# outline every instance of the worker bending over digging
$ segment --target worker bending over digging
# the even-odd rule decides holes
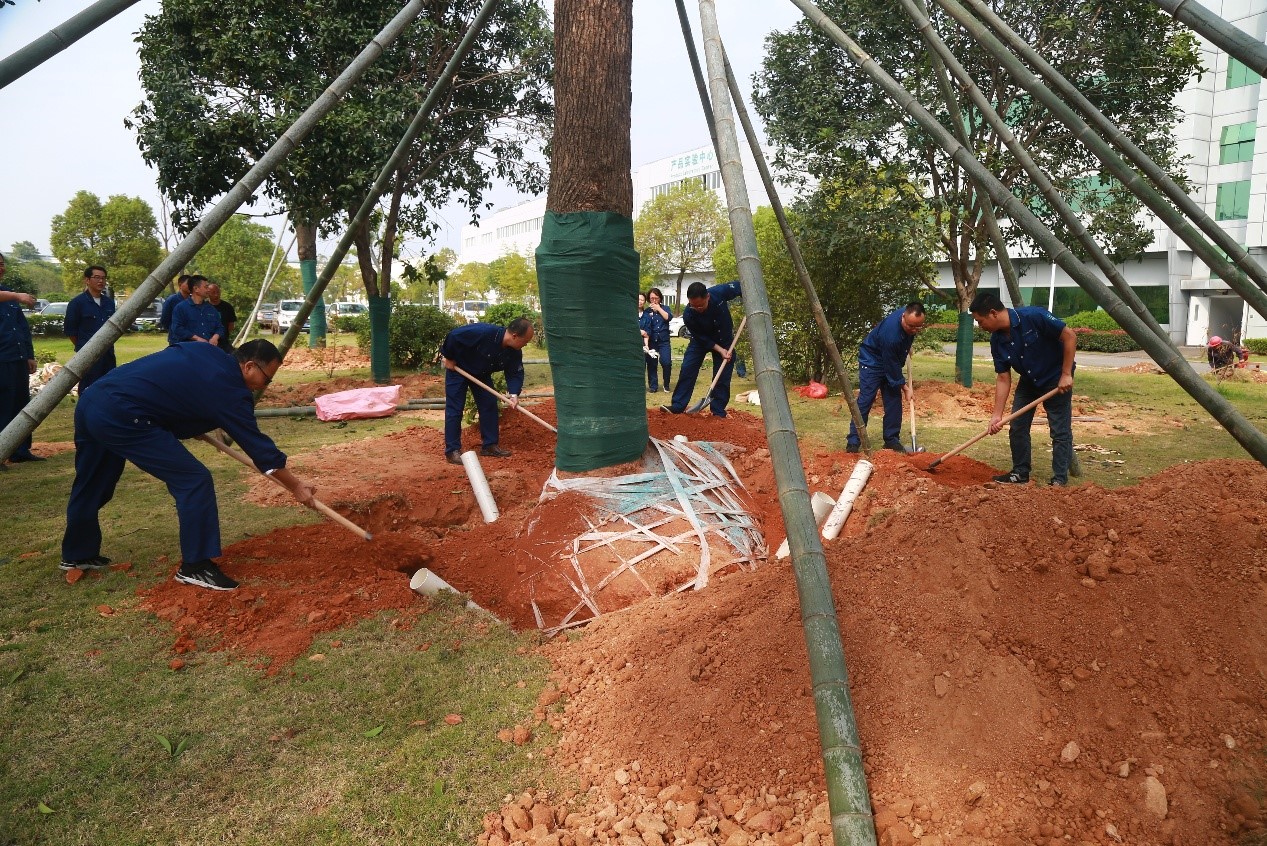
[[[448,333],[440,349],[446,370],[445,381],[445,459],[452,464],[461,464],[461,430],[467,390],[473,393],[478,414],[482,444],[480,455],[503,458],[512,454],[499,446],[499,418],[497,396],[474,384],[454,368],[460,368],[485,385],[491,386],[493,372],[505,371],[507,391],[511,407],[516,408],[525,377],[521,350],[534,338],[532,323],[524,316],[511,321],[507,327],[485,323],[476,323],[457,327]]]
[[[1006,401],[1011,388],[1011,369],[1020,374],[1012,406],[1014,412],[1056,387],[1060,392],[1044,401],[1053,446],[1051,485],[1066,486],[1072,458],[1072,391],[1075,366],[1076,336],[1063,322],[1041,307],[1005,308],[996,293],[981,292],[968,307],[979,327],[991,333],[991,352],[996,372],[994,406],[988,429],[991,435],[1001,430]],[[994,481],[1005,483],[1028,483],[1031,469],[1031,426],[1035,410],[1011,420],[1009,431],[1012,467],[1008,473],[992,477]]]
[[[887,316],[870,331],[859,348],[859,389],[857,404],[865,428],[878,390],[883,402],[883,447],[901,453],[907,452],[900,439],[904,404],[910,401],[910,386],[905,379],[903,368],[912,346],[916,334],[924,329],[925,315],[923,306],[918,303],[911,303]],[[851,421],[847,438],[847,452],[858,453],[860,448],[860,438],[855,424]]]
[[[283,483],[298,501],[312,508],[314,488],[286,469],[286,457],[256,425],[252,392],[265,389],[281,365],[281,354],[271,342],[262,339],[248,342],[231,355],[208,343],[181,342],[110,371],[82,393],[75,409],[76,476],[70,494],[60,570],[107,568],[111,560],[101,555],[102,536],[98,512],[112,499],[126,460],[165,483],[176,502],[182,561],[174,580],[212,590],[232,590],[239,584],[221,571],[212,559],[221,555],[217,504],[211,472],[179,442],[221,427],[246,451],[258,469]]]
[[[713,416],[725,418],[730,392],[732,354],[729,348],[734,338],[734,326],[728,302],[742,295],[739,281],[734,281],[709,287],[698,281],[690,284],[687,290],[688,307],[683,310],[684,325],[690,334],[690,340],[684,355],[670,405],[661,406],[662,410],[675,414],[681,414],[689,405],[703,360],[711,353],[714,373],[722,367],[722,374],[708,399]]]

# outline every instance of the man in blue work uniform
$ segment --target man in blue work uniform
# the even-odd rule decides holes
[[[67,524],[62,543],[61,570],[104,568],[111,560],[101,555],[102,534],[97,514],[112,498],[126,460],[165,483],[177,504],[182,562],[174,578],[178,582],[216,590],[233,590],[238,583],[222,572],[212,559],[221,555],[217,505],[211,472],[179,442],[221,427],[237,442],[260,470],[282,482],[299,502],[312,507],[314,489],[286,469],[286,456],[257,427],[252,392],[265,389],[281,365],[281,355],[273,344],[261,339],[245,344],[230,356],[211,344],[193,342],[176,344],[112,370],[83,393],[75,410],[76,474],[67,508]]]
[[[1076,336],[1064,323],[1045,309],[1038,307],[1005,308],[996,293],[981,292],[968,307],[979,327],[991,333],[991,352],[996,372],[994,407],[988,430],[991,435],[1000,431],[1011,384],[1011,372],[1014,368],[1020,376],[1012,406],[1014,412],[1057,386],[1061,391],[1043,403],[1048,419],[1053,448],[1051,485],[1066,486],[1072,458],[1072,391],[1075,366]],[[1028,483],[1031,469],[1031,426],[1035,411],[1031,411],[1010,421],[1009,436],[1013,468],[1007,473],[993,477],[994,481],[1005,483]]]
[[[78,352],[105,324],[116,311],[115,301],[104,291],[108,276],[104,267],[94,265],[85,269],[83,275],[85,290],[69,302],[64,319],[63,334],[71,340],[74,350]],[[117,366],[113,344],[81,378],[78,387],[81,395],[93,382]]]
[[[21,306],[34,307],[36,299],[33,295],[14,291],[0,284],[0,429],[6,427],[21,411],[30,399],[29,378],[37,369],[30,328]],[[31,438],[29,434],[8,459],[13,463],[46,460],[31,452]],[[0,253],[0,280],[6,271],[4,256]],[[0,461],[0,470],[6,469]]]
[[[208,300],[210,282],[206,277],[196,275],[190,277],[188,281],[189,299],[176,303],[168,336],[169,345],[187,341],[202,341],[218,347],[220,338],[224,337],[226,331],[221,321],[219,312]]]
[[[733,281],[707,288],[702,282],[692,282],[687,290],[688,307],[682,311],[684,324],[691,336],[681,364],[678,381],[673,393],[670,405],[660,406],[662,410],[677,414],[682,413],[689,404],[704,358],[711,353],[714,373],[721,367],[722,374],[709,398],[711,413],[717,417],[725,417],[730,391],[732,353],[729,348],[734,338],[734,325],[727,302],[742,296],[739,281]]]
[[[454,368],[460,368],[474,378],[491,387],[493,372],[505,371],[507,391],[512,408],[516,407],[525,376],[521,350],[534,338],[532,323],[523,316],[511,321],[507,327],[484,323],[475,323],[455,328],[448,333],[441,347],[445,369],[445,448],[446,460],[452,464],[461,464],[461,430],[467,390],[473,393],[478,414],[482,442],[481,455],[501,458],[510,456],[511,452],[499,447],[499,423],[497,397],[471,382]]]
[[[903,367],[911,349],[915,336],[924,328],[925,316],[923,306],[918,303],[910,303],[887,316],[870,331],[859,348],[859,393],[856,402],[865,427],[878,390],[882,399],[884,414],[882,431],[884,448],[905,453],[900,437],[904,404],[910,400],[910,390],[903,373]],[[851,419],[847,442],[847,452],[856,453],[860,450],[860,438],[855,425]]]
[[[172,318],[176,306],[189,297],[188,281],[191,277],[186,274],[181,274],[178,279],[176,292],[164,299],[159,316],[158,325],[162,330],[170,332]]]

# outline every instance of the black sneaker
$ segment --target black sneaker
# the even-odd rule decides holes
[[[856,454],[860,453],[860,445],[847,445],[846,452],[850,454]]]
[[[480,456],[502,458],[511,457],[511,451],[502,448],[495,444],[480,448]]]
[[[214,590],[227,591],[236,589],[239,583],[223,573],[213,561],[208,559],[191,563],[182,563],[174,577],[177,582]]]
[[[889,441],[884,443],[884,448],[902,454],[906,454],[908,451],[901,442],[895,441]]]
[[[672,414],[681,414],[682,412],[674,409],[668,405],[660,405],[660,411]]]
[[[1068,482],[1052,478],[1049,482],[1049,486],[1058,487],[1066,487]]]
[[[448,463],[456,465],[462,465],[461,455],[460,450],[456,450],[452,451],[446,452],[445,457]]]
[[[1029,481],[1028,477],[1024,477],[1014,472],[1010,472],[1006,474],[993,476],[992,479],[995,482],[1007,484],[1025,484]]]
[[[68,571],[76,569],[81,570],[96,570],[108,567],[111,563],[111,559],[104,556],[98,555],[90,558],[77,560],[64,560],[59,564],[59,569],[63,571]]]

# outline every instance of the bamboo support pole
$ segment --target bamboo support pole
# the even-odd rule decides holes
[[[100,0],[35,40],[0,61],[0,90],[52,57],[135,4],[139,0]]]
[[[762,272],[742,168],[714,0],[699,0],[701,27],[719,148],[719,161],[727,199],[746,314],[750,317],[750,337],[766,434],[793,559],[814,692],[834,839],[837,845],[874,846],[876,838],[859,739],[848,688],[848,674],[822,546],[818,532],[775,343],[771,310]]]
[[[1188,393],[1204,408],[1257,460],[1267,466],[1267,438],[1238,410],[1201,378],[1173,347],[1167,345],[1138,318],[1014,195],[978,161],[907,91],[872,60],[868,54],[809,0],[790,0],[821,30],[844,48],[848,55],[926,132],[963,168],[986,185],[994,201],[1005,209],[1011,219],[1025,230],[1104,310],[1108,312],[1149,355]]]
[[[494,395],[507,404],[557,435],[557,428],[526,409],[518,402],[512,402],[509,397],[501,393],[473,376],[461,368],[455,365],[454,370],[475,385]]]
[[[1065,201],[1047,175],[1034,160],[949,48],[937,34],[922,7],[913,0],[899,0],[935,56],[951,73],[996,134],[1014,156],[1045,199],[1060,216],[1062,220],[1131,310],[1161,339],[1173,347],[1169,336],[1127,282],[1111,259],[1107,256],[1082,223],[1080,217]],[[960,136],[960,143],[970,148]]]
[[[405,159],[414,143],[421,134],[433,110],[447,90],[461,63],[469,53],[500,0],[485,0],[453,54],[435,81],[411,123],[380,171],[360,207],[349,223],[344,233],[305,299],[279,346],[283,359],[299,335],[305,322],[324,292],[353,244],[356,232],[368,221],[393,174]]]
[[[1261,77],[1267,75],[1267,45],[1208,10],[1193,0],[1154,0],[1155,4],[1223,50],[1243,63]]]
[[[322,118],[334,108],[348,90],[424,9],[425,0],[410,0],[250,169],[151,273],[115,313],[0,433],[0,459],[7,458],[20,442],[42,422],[74,385],[132,324],[135,319],[235,211],[250,198],[272,171],[295,149]]]
[[[286,488],[285,484],[273,476],[261,471],[250,458],[240,451],[229,446],[209,435],[204,434],[197,437],[210,444],[225,454],[275,482],[281,487]],[[312,508],[336,523],[368,541],[372,539],[372,534],[359,526],[324,503],[314,497]]]
[[[1063,122],[1104,164],[1108,170],[1167,224],[1221,278],[1263,316],[1267,318],[1267,274],[1232,237],[1214,221],[1158,166],[1069,82],[979,0],[965,0],[980,19],[975,18],[956,0],[934,0],[982,45],[1021,85]],[[1013,50],[1050,82],[1050,88],[1013,55]],[[1224,253],[1217,252],[1187,220],[1193,221]],[[981,23],[985,21],[1001,38],[994,37]],[[1113,150],[1114,145],[1128,157],[1130,164]],[[1071,103],[1087,117],[1086,121],[1067,104]],[[1252,277],[1255,284],[1250,284],[1240,270]],[[1143,180],[1132,164],[1148,178]],[[1161,188],[1164,198],[1153,185]]]

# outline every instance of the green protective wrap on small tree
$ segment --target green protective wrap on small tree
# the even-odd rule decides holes
[[[975,323],[970,311],[960,312],[958,320],[955,369],[957,382],[964,387],[971,387],[973,383],[972,365],[973,359],[973,346]]]
[[[309,316],[309,348],[325,347],[326,339],[326,320],[323,300],[318,299]],[[302,285],[305,296],[311,292],[317,283],[316,260],[305,259],[300,261],[300,269]]]
[[[368,300],[369,317],[371,329],[370,355],[372,380],[377,384],[387,384],[391,381],[390,342],[390,324],[391,302],[389,297],[378,297],[370,296]]]
[[[634,248],[632,219],[610,212],[546,212],[536,258],[539,286],[558,416],[557,469],[578,473],[635,460],[643,454],[649,439],[645,399],[645,367],[636,314],[639,258]]]

